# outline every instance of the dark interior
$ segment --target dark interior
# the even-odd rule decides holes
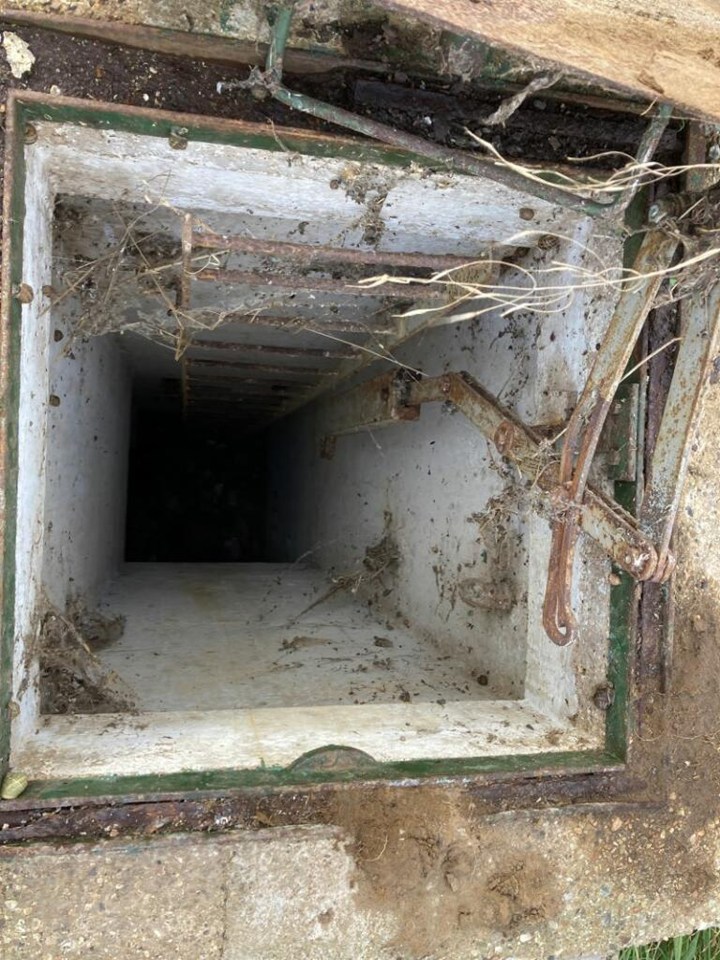
[[[263,435],[250,435],[232,418],[192,416],[185,418],[180,410],[173,412],[158,411],[143,406],[133,410],[130,442],[125,560],[131,562],[248,562],[269,560],[265,552],[265,528],[266,454]]]

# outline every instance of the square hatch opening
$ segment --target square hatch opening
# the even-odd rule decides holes
[[[561,431],[613,310],[612,297],[582,292],[546,316],[479,305],[472,320],[452,307],[457,288],[426,283],[437,272],[470,263],[456,281],[501,273],[506,283],[552,260],[581,266],[588,257],[620,262],[620,244],[582,216],[482,179],[418,169],[406,154],[334,137],[234,123],[186,125],[175,120],[169,137],[144,120],[78,105],[68,115],[41,114],[21,150],[24,177],[14,187],[22,212],[22,322],[17,332],[17,439],[13,621],[12,765],[39,779],[289,767],[307,753],[331,746],[360,751],[375,763],[482,759],[603,750],[606,718],[592,697],[608,676],[611,563],[595,542],[582,537],[576,567],[575,602],[581,642],[564,649],[551,645],[542,629],[541,608],[550,544],[549,519],[534,509],[534,490],[449,400],[385,420],[366,411],[405,385],[463,370],[548,441]]]

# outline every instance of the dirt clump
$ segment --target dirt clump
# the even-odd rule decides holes
[[[77,603],[70,603],[65,613],[49,607],[41,617],[37,637],[40,672],[40,690],[41,712],[45,714],[89,714],[131,712],[135,709],[131,692],[114,672],[105,670],[95,652],[113,643],[121,637],[124,629],[124,617],[105,617],[97,611],[88,611]]]
[[[366,796],[345,792],[337,796],[331,821],[347,828],[360,879],[358,895],[361,906],[379,910],[392,909],[400,922],[396,945],[405,957],[437,956],[464,937],[475,939],[491,932],[502,939],[533,928],[560,910],[560,892],[555,883],[556,865],[547,861],[539,843],[529,844],[508,858],[508,851],[493,836],[493,831],[478,824],[471,828],[470,807],[462,794],[432,787],[420,790],[422,796],[400,795],[391,789],[379,787]]]

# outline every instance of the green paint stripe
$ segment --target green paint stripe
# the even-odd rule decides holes
[[[243,124],[226,121],[227,129],[222,129],[215,123],[202,123],[203,118],[182,115],[178,118],[160,111],[153,118],[146,113],[126,114],[98,105],[61,104],[49,105],[31,101],[22,103],[24,122],[51,121],[73,123],[95,128],[163,138],[168,138],[172,131],[182,127],[185,140],[280,152],[297,153],[318,157],[344,159],[403,167],[420,162],[427,168],[427,160],[398,148],[379,146],[370,142],[295,130],[274,130],[268,125]],[[169,156],[174,151],[168,146]]]
[[[79,800],[102,797],[120,797],[151,800],[167,794],[218,793],[228,794],[250,788],[299,786],[326,783],[339,783],[384,781],[409,782],[431,778],[442,780],[463,778],[470,779],[498,774],[526,773],[537,776],[543,772],[576,772],[618,768],[617,758],[604,751],[583,751],[466,759],[423,760],[381,764],[347,771],[326,771],[302,772],[288,768],[259,768],[251,770],[222,770],[154,775],[126,776],[37,781],[31,783],[21,800]]]
[[[8,339],[8,380],[2,402],[6,423],[6,446],[3,467],[4,501],[5,509],[3,539],[2,604],[2,627],[0,631],[0,718],[0,769],[4,774],[9,764],[11,726],[9,706],[12,696],[12,682],[15,623],[15,569],[17,513],[19,384],[20,340],[22,305],[13,298],[10,302]],[[10,198],[10,221],[6,228],[10,230],[10,289],[21,283],[25,208],[25,179],[24,146],[21,135],[7,145],[13,154],[14,169],[12,194]],[[22,112],[18,111],[17,130],[23,130]]]
[[[630,642],[634,634],[637,609],[637,593],[635,584],[630,575],[618,569],[616,572],[621,581],[618,585],[611,588],[609,653],[608,658],[608,682],[612,684],[615,694],[614,701],[606,715],[606,750],[619,760],[624,761],[627,755],[629,694]]]
[[[609,637],[608,680],[614,687],[615,699],[606,717],[606,748],[611,754],[624,761],[627,757],[629,716],[630,710],[629,692],[631,657],[631,643],[635,635],[638,611],[638,593],[635,583],[629,575],[620,569],[614,569],[621,582],[611,588]],[[626,211],[625,222],[627,227],[638,232],[631,233],[625,243],[623,253],[624,267],[629,268],[634,262],[644,236],[642,229],[646,221],[648,198],[647,187],[639,191]],[[634,515],[637,509],[637,484],[633,482],[618,482],[614,484],[614,498],[621,506]],[[629,377],[629,382],[641,382],[640,372],[636,372]],[[640,404],[638,416],[645,406]]]

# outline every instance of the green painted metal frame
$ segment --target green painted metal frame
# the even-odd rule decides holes
[[[316,156],[335,156],[409,167],[417,158],[404,151],[301,130],[282,130],[280,143],[276,132],[254,124],[62,98],[48,98],[40,94],[16,91],[10,95],[7,106],[8,152],[6,170],[5,216],[9,227],[4,238],[2,332],[0,336],[1,411],[4,419],[3,480],[5,512],[3,533],[2,628],[0,635],[0,770],[6,770],[9,762],[12,667],[14,632],[15,514],[17,498],[18,436],[20,304],[12,295],[13,288],[21,282],[24,208],[24,132],[28,124],[42,120],[118,130],[147,136],[168,137],[180,128],[185,139],[278,151],[288,148]],[[615,698],[606,715],[606,741],[604,750],[558,752],[466,759],[454,758],[371,764],[352,770],[314,770],[301,767],[265,767],[249,770],[219,770],[158,775],[105,777],[34,781],[19,800],[2,803],[3,809],[88,802],[134,802],[174,796],[227,796],[236,791],[329,783],[380,782],[405,786],[421,782],[471,783],[523,776],[610,774],[622,771],[628,758],[628,728],[632,706],[629,690],[630,665],[637,622],[637,588],[625,574],[611,593],[608,678],[615,688]]]

